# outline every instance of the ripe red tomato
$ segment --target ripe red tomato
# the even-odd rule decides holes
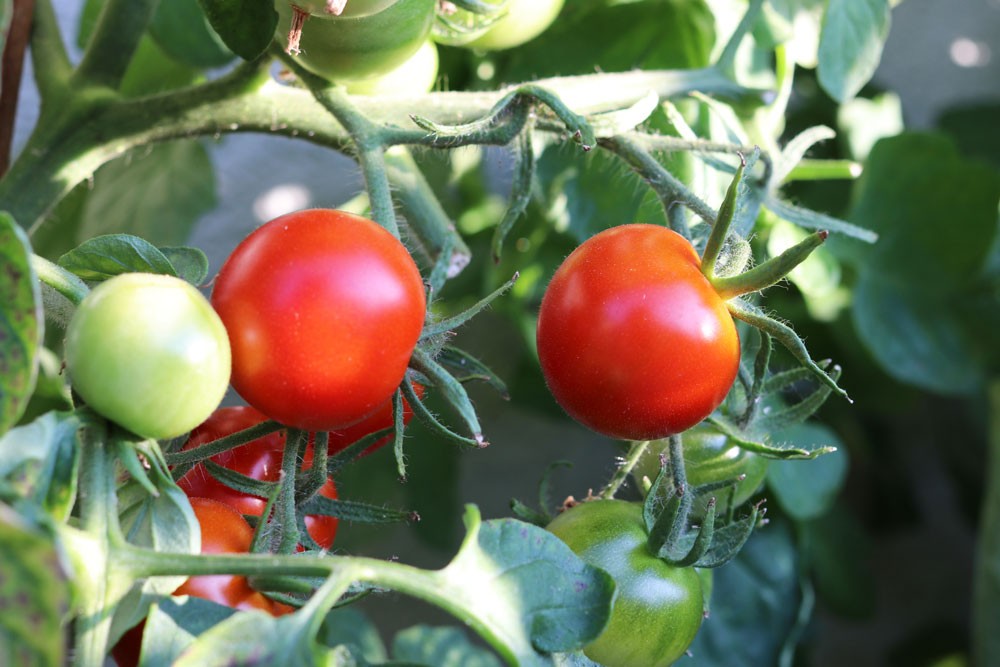
[[[374,222],[342,211],[315,208],[288,214],[264,224],[240,243],[224,264],[216,280],[211,300],[229,332],[233,361],[232,386],[249,404],[281,423],[312,431],[333,431],[360,421],[388,401],[403,379],[410,358],[422,329],[426,308],[424,284],[416,264],[400,241]]]
[[[630,224],[607,229],[584,242],[559,266],[542,300],[536,339],[542,370],[553,396],[568,414],[597,432],[619,439],[652,440],[679,433],[703,420],[721,403],[736,377],[741,351],[735,325],[722,299],[700,271],[700,259],[688,241],[668,228],[644,224]]]
[[[212,462],[260,481],[278,481],[287,434],[283,431],[279,431],[212,457]],[[197,465],[179,480],[178,484],[189,497],[208,498],[225,503],[244,515],[261,516],[266,505],[266,499],[236,491],[216,479],[201,465]],[[253,426],[269,418],[250,407],[228,407],[216,410],[208,420],[193,430],[183,449],[190,449]],[[339,521],[333,517],[317,515],[306,517],[305,524],[311,538],[322,548],[329,549],[333,544]],[[318,493],[334,500],[337,496],[333,479],[328,479]],[[308,468],[312,458],[302,464]]]

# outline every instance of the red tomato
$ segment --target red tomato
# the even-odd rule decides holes
[[[201,530],[201,554],[249,553],[254,530],[238,512],[226,504],[207,498],[191,497],[190,501]],[[252,588],[245,577],[232,575],[205,575],[188,578],[173,594],[177,596],[190,595],[242,610],[259,609],[276,616],[294,612],[292,607],[274,601]],[[112,649],[111,653],[119,667],[133,667],[138,664],[144,625],[144,621],[125,633]]]
[[[393,399],[389,399],[373,413],[361,421],[349,426],[330,433],[328,451],[332,455],[344,449],[367,435],[393,426]],[[369,454],[391,441],[388,436],[379,440],[362,452],[362,456]],[[412,420],[413,413],[408,402],[404,399],[403,404],[404,424],[408,424]],[[425,388],[421,384],[413,383],[413,387],[418,397],[423,398]]]
[[[737,330],[723,300],[700,271],[700,260],[690,243],[677,233],[658,225],[632,224],[607,229],[584,242],[558,268],[543,298],[537,328],[538,351],[542,370],[553,396],[568,414],[595,431],[618,439],[651,440],[682,432],[708,416],[723,401],[737,374],[740,352]]]
[[[212,457],[212,461],[224,467],[260,481],[278,481],[287,434],[283,431],[279,431]],[[245,515],[261,516],[266,505],[266,499],[236,491],[216,479],[201,465],[196,465],[177,482],[188,496],[208,498],[225,503]],[[267,420],[266,416],[250,407],[228,407],[216,410],[208,420],[193,430],[183,449],[190,449],[253,426]],[[339,520],[331,516],[306,516],[305,523],[310,536],[321,548],[328,549],[333,545]],[[329,477],[318,493],[333,500],[337,497],[334,483]],[[302,465],[308,469],[311,459]]]
[[[251,405],[281,423],[312,431],[333,431],[360,421],[388,401],[401,382],[424,323],[426,307],[424,284],[416,264],[399,240],[370,220],[338,210],[311,209],[285,215],[261,226],[236,247],[218,274],[211,300],[229,332],[233,358],[232,386]]]

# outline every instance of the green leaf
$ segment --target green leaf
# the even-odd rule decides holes
[[[200,635],[235,613],[234,609],[198,598],[181,596],[180,598],[166,597],[159,599],[150,609],[143,635],[140,664],[144,667],[170,667],[187,647]]]
[[[230,50],[245,60],[251,60],[262,54],[272,41],[278,21],[278,17],[272,0],[198,0],[211,26]]]
[[[846,451],[836,434],[826,426],[816,423],[803,423],[777,434],[776,437],[807,449],[834,446],[837,450],[809,461],[774,461],[768,468],[767,483],[774,496],[786,513],[796,520],[810,520],[823,515],[831,508],[845,480],[848,466]]]
[[[37,376],[37,355],[42,342],[44,325],[40,287],[31,264],[31,248],[26,234],[8,214],[0,212],[0,325],[0,435],[19,421],[33,392]]]
[[[829,0],[823,22],[818,53],[818,79],[824,90],[840,103],[853,98],[870,79],[876,69],[881,58],[882,49],[889,32],[890,22],[890,8],[888,0]]]
[[[489,651],[471,643],[466,635],[459,628],[418,625],[399,632],[393,639],[392,652],[395,660],[437,667],[501,667],[501,662]]]
[[[162,50],[152,38],[144,35],[140,40],[135,53],[119,85],[121,92],[128,97],[136,97],[167,92],[191,85],[204,77],[201,72],[172,58]]]
[[[43,508],[57,521],[63,522],[68,519],[76,498],[77,474],[79,467],[80,441],[78,433],[80,422],[74,413],[49,412],[27,425],[12,429],[0,439],[0,479],[21,497]]]
[[[539,527],[511,519],[492,520],[481,524],[478,511],[470,505],[465,514],[467,537],[459,553],[448,566],[439,572],[440,585],[457,604],[475,611],[480,632],[495,636],[494,648],[522,665],[543,665],[549,662],[538,654],[576,650],[597,636],[607,622],[614,583],[607,573],[587,565],[556,537]]]
[[[83,207],[82,216],[77,232],[78,241],[109,233],[131,233],[157,245],[175,245],[185,242],[191,229],[200,216],[216,206],[214,170],[204,146],[199,141],[189,140],[158,144],[140,153],[132,153],[105,165],[95,174],[94,187]]]
[[[158,249],[167,258],[178,276],[195,286],[201,286],[209,275],[209,263],[206,255],[201,249],[190,247],[173,247],[165,246]]]
[[[102,281],[119,274],[135,272],[142,272],[177,276],[176,272],[170,261],[163,253],[150,243],[138,237],[127,234],[109,234],[90,239],[58,259],[58,264],[86,281]]]
[[[184,651],[172,665],[176,667],[232,667],[236,665],[268,665],[279,664],[289,667],[308,667],[327,664],[318,656],[321,651],[309,637],[301,622],[294,614],[275,618],[262,611],[254,610],[233,615],[214,626],[204,633]]]
[[[68,611],[69,591],[66,572],[52,538],[32,525],[7,505],[0,504],[0,562],[2,566],[0,580],[0,664],[24,667],[58,667],[64,664],[63,620]]]
[[[196,68],[211,68],[224,66],[233,59],[234,55],[225,45],[209,24],[197,0],[171,0],[167,2],[160,2],[148,29],[155,42],[169,55],[178,61]]]
[[[333,609],[327,615],[320,630],[320,639],[327,646],[332,648],[338,646],[347,646],[353,654],[363,656],[364,660],[376,664],[383,662],[386,658],[386,650],[377,629],[365,615],[353,607]]]
[[[736,558],[714,572],[712,613],[710,619],[703,624],[689,651],[693,658],[692,663],[702,667],[756,667],[779,664],[778,656],[789,632],[794,625],[798,600],[798,563],[791,530],[786,522],[772,521],[769,525],[755,532]]]
[[[996,363],[995,331],[979,326],[982,319],[997,310],[997,298],[984,271],[997,235],[997,209],[1000,198],[1000,174],[985,165],[964,160],[946,138],[932,134],[906,134],[876,143],[858,185],[851,220],[880,234],[880,242],[870,247],[840,240],[830,248],[858,268],[852,313],[859,336],[881,366],[898,380],[942,393],[972,392],[983,382],[987,358]]]

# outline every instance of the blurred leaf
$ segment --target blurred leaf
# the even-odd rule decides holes
[[[366,661],[376,664],[383,662],[386,658],[386,651],[377,629],[367,617],[355,608],[347,607],[331,610],[325,618],[320,633],[320,638],[326,646],[333,647],[340,645],[348,646],[352,654],[360,656]]]
[[[306,667],[324,663],[318,660],[318,647],[308,639],[302,625],[293,614],[275,618],[260,610],[251,610],[242,613],[234,614],[214,625],[199,635],[197,640],[187,646],[174,662],[163,662],[176,667],[231,667],[235,665],[284,665],[288,667]],[[181,641],[183,634],[176,638]]]
[[[947,138],[931,134],[906,134],[876,143],[858,185],[851,220],[880,234],[879,242],[871,246],[831,239],[830,247],[858,267],[853,315],[860,337],[883,368],[897,379],[939,392],[956,393],[972,391],[982,383],[986,358],[996,362],[995,331],[981,327],[984,318],[996,320],[999,293],[984,282],[983,271],[997,236],[997,209],[1000,198],[1000,175],[989,167],[962,159]]]
[[[882,49],[889,32],[890,20],[890,9],[888,0],[829,0],[823,22],[818,54],[818,79],[824,90],[839,102],[844,102],[854,97],[871,78],[881,59]]]
[[[0,439],[0,481],[18,494],[19,498],[26,499],[45,509],[56,521],[63,522],[68,519],[76,499],[77,477],[79,466],[80,441],[78,435],[80,422],[74,413],[49,412],[27,425],[12,429]]]
[[[166,256],[152,244],[138,237],[127,234],[110,234],[91,238],[73,250],[63,255],[58,262],[59,266],[88,281],[102,281],[120,274],[134,272],[142,272],[177,276],[176,271]]]
[[[37,354],[43,338],[44,324],[40,287],[31,264],[31,248],[26,234],[8,214],[0,212],[0,266],[4,267],[0,275],[0,340],[4,344],[0,346],[0,435],[19,421],[34,390],[37,374]]]
[[[201,72],[171,58],[149,37],[144,35],[139,42],[138,46],[119,87],[123,94],[129,97],[138,97],[144,95],[161,93],[190,85],[202,78]]]
[[[201,285],[209,275],[209,263],[206,254],[198,248],[165,246],[158,248],[170,262],[179,277],[196,286]]]
[[[874,612],[876,604],[875,593],[876,587],[875,576],[869,564],[871,560],[871,545],[863,526],[842,507],[835,506],[832,511],[817,519],[801,524],[802,552],[810,567],[817,593],[826,605],[838,614],[857,619],[868,616]]]
[[[434,667],[501,667],[500,661],[488,650],[472,644],[464,633],[459,628],[445,627],[435,628],[421,625],[412,627],[399,632],[393,639],[392,650],[394,660]]]
[[[184,242],[194,224],[202,214],[212,209],[216,205],[214,171],[205,147],[195,139],[155,145],[142,153],[132,153],[105,165],[95,174],[94,186],[84,206],[77,234],[78,241],[113,232],[132,233],[156,245],[176,245]]]
[[[575,8],[571,0],[559,20],[538,38],[510,52],[505,66],[501,65],[500,76],[504,81],[525,81],[540,77],[592,73],[596,71],[620,72],[640,68],[648,69],[693,68],[706,66],[714,40],[714,16],[702,0],[649,0],[645,2],[615,3],[593,3]]]
[[[952,108],[944,112],[938,119],[938,127],[951,137],[965,156],[978,159],[992,163],[994,167],[1000,168],[1000,128],[996,121],[1000,114],[1000,104],[983,103],[972,106]]]
[[[38,374],[34,391],[17,425],[25,425],[51,411],[64,411],[72,409],[72,399],[69,385],[65,376],[62,371],[62,359],[48,348],[43,347],[38,349]]]
[[[798,562],[790,526],[786,521],[772,521],[769,525],[755,532],[736,558],[714,572],[712,613],[702,626],[689,651],[697,667],[758,667],[778,664],[778,657],[788,634],[794,625],[799,601]]]
[[[235,613],[234,609],[194,597],[161,597],[150,609],[143,635],[141,663],[144,667],[170,667],[195,638]]]
[[[245,60],[251,60],[262,54],[273,40],[278,18],[272,0],[198,0],[211,26],[229,49]]]
[[[857,98],[848,101],[838,108],[838,125],[841,130],[841,135],[846,141],[849,156],[856,160],[865,160],[878,140],[894,136],[904,131],[901,100],[895,93],[884,93],[871,99]]]
[[[837,446],[837,451],[807,461],[789,460],[772,461],[767,474],[767,484],[784,511],[797,520],[810,520],[825,514],[832,506],[844,482],[848,466],[847,456],[842,444],[834,432],[826,426],[816,423],[803,423],[780,433],[774,437],[806,449],[814,449],[821,446]]]
[[[160,2],[149,28],[149,32],[160,47],[173,58],[194,68],[207,68],[220,67],[231,61],[235,57],[211,27],[197,0],[170,0],[166,2]]]
[[[63,620],[69,610],[69,588],[65,571],[52,538],[32,525],[7,505],[0,504],[0,602],[0,664],[22,667],[58,667],[64,664]]]

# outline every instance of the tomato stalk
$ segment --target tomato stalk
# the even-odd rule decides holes
[[[649,447],[650,441],[631,441],[628,451],[621,463],[616,470],[612,478],[602,491],[598,494],[600,498],[608,499],[612,499],[621,487],[631,473],[638,461]]]
[[[40,281],[68,299],[73,305],[79,305],[90,291],[89,287],[77,276],[54,263],[34,253],[31,257],[31,265]]]
[[[175,480],[181,478],[194,466],[216,455],[244,445],[286,428],[281,424],[270,419],[259,424],[188,450],[165,454],[165,460],[169,465],[174,466],[172,474]]]

